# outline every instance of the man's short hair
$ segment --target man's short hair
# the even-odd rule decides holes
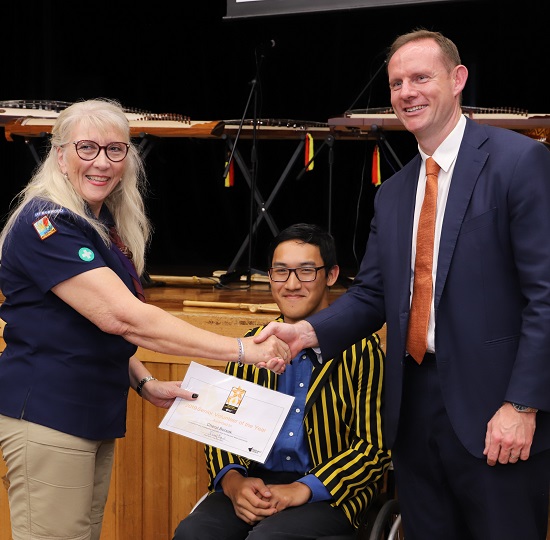
[[[394,41],[390,47],[386,59],[386,67],[392,57],[398,49],[410,42],[426,39],[433,39],[440,49],[442,54],[442,59],[449,74],[455,67],[461,64],[460,54],[454,42],[439,32],[431,31],[423,28],[419,28],[408,33],[398,36]]]

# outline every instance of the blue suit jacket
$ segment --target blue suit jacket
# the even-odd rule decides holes
[[[540,408],[532,452],[550,448],[550,384],[550,152],[543,144],[512,131],[478,124],[468,120],[453,175],[442,228],[434,299],[436,323],[435,345],[441,388],[448,414],[458,437],[472,454],[482,457],[487,423],[505,400]],[[411,251],[415,196],[421,158],[417,156],[380,187],[375,200],[375,212],[365,255],[359,272],[350,289],[329,307],[308,319],[314,326],[324,357],[329,358],[364,335],[375,331],[387,322],[387,346],[385,386],[385,412],[386,442],[392,447],[398,426],[410,301]]]

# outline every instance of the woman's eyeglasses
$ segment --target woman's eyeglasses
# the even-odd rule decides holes
[[[92,161],[98,156],[101,150],[104,150],[107,158],[113,162],[120,162],[127,156],[130,144],[122,142],[111,142],[104,146],[102,146],[93,141],[87,140],[81,140],[72,143],[75,145],[77,155],[84,161]]]

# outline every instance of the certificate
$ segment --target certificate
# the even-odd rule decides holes
[[[159,427],[261,463],[265,462],[294,400],[293,397],[220,372],[197,363],[191,362],[181,386],[198,394],[198,398],[194,401],[177,398],[166,414]]]

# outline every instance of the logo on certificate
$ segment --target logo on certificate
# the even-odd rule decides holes
[[[222,410],[229,413],[236,414],[238,409],[241,404],[246,392],[243,388],[239,387],[232,387],[224,405],[222,408]]]

